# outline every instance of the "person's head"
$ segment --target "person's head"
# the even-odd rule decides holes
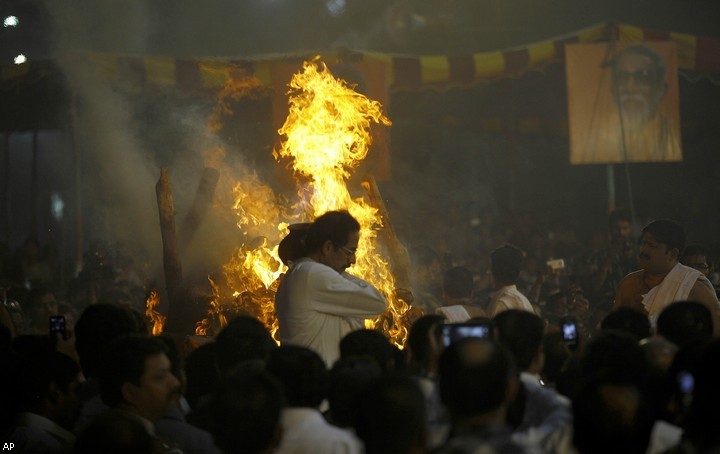
[[[202,398],[210,393],[220,380],[221,376],[219,368],[217,364],[217,345],[214,341],[200,346],[190,352],[186,358],[185,370],[187,379],[187,384],[185,396],[191,408],[195,408]]]
[[[377,379],[372,383],[361,393],[361,397],[358,401],[358,416],[356,430],[357,434],[363,442],[366,454],[407,454],[421,452],[426,452],[426,412],[424,395],[414,380],[408,377],[398,376],[384,376]]]
[[[601,323],[601,330],[619,330],[631,334],[639,341],[651,335],[651,326],[647,314],[631,307],[620,307],[612,311],[605,316]]]
[[[426,283],[438,278],[438,273],[442,266],[441,258],[435,249],[426,244],[420,244],[412,247],[409,252],[414,278],[418,283]]]
[[[692,244],[685,247],[681,255],[680,260],[682,264],[696,269],[709,278],[714,271],[714,266],[712,254],[709,248],[700,244]]]
[[[104,348],[115,339],[126,334],[143,332],[143,327],[139,325],[137,320],[130,309],[108,304],[99,304],[85,307],[75,326],[76,347],[83,373],[87,378],[96,377],[99,372],[99,365],[102,359]]]
[[[57,315],[59,310],[55,294],[51,288],[47,286],[39,285],[32,288],[28,293],[26,299],[26,310],[34,327],[41,329],[47,329],[49,317],[53,315]]]
[[[411,370],[417,373],[433,372],[436,367],[437,359],[442,342],[442,325],[445,319],[442,315],[430,314],[421,317],[413,323],[410,328],[406,342],[406,347],[408,351]]]
[[[542,344],[544,333],[544,321],[534,313],[516,309],[511,309],[502,312],[494,317],[493,321],[496,328],[498,342],[510,351],[519,370],[540,373],[544,364],[544,357],[542,349]]]
[[[295,224],[292,224],[288,227],[289,231],[288,235],[281,240],[278,246],[278,255],[282,261],[286,266],[290,266],[294,261],[305,256],[306,252],[305,240],[305,236],[310,225],[310,223],[299,223]]]
[[[668,219],[660,219],[649,222],[642,230],[638,257],[640,267],[652,273],[663,274],[669,272],[677,263],[679,256],[685,245],[685,232],[683,227],[675,221]]]
[[[600,454],[609,452],[626,454],[646,452],[653,420],[649,405],[641,389],[636,384],[601,380],[584,384],[572,400],[573,418],[573,442],[579,454]]]
[[[68,430],[72,430],[79,414],[80,404],[76,392],[80,379],[80,368],[69,356],[53,351],[48,351],[27,356],[21,360],[19,366],[14,387],[20,410],[39,414],[49,419]]]
[[[360,231],[360,226],[357,220],[346,211],[329,211],[315,219],[308,229],[305,239],[305,243],[308,253],[315,256],[319,262],[341,272],[355,263]]]
[[[234,367],[244,361],[253,360],[264,361],[277,346],[266,326],[256,318],[248,316],[239,316],[229,321],[216,338],[216,350],[218,366],[222,374],[229,372]]]
[[[341,358],[346,358],[354,356],[368,356],[376,361],[383,371],[391,371],[394,367],[394,347],[387,337],[379,331],[370,329],[359,329],[351,332],[344,336],[339,343],[340,355]]]
[[[329,371],[329,382],[328,401],[333,425],[341,427],[354,427],[357,419],[356,415],[359,395],[373,380],[385,374],[375,360],[366,356],[353,356],[337,360]]]
[[[248,368],[237,370],[226,377],[212,394],[208,404],[210,412],[209,430],[212,434],[215,443],[224,453],[257,454],[270,452],[279,442],[281,437],[280,416],[284,403],[282,386],[274,376],[262,370],[252,370]]]
[[[665,73],[665,64],[663,58],[654,50],[643,44],[635,44],[622,49],[610,62],[612,70],[612,78],[616,99],[622,112],[623,120],[627,126],[633,128],[642,126],[657,115],[659,106],[666,91],[666,86],[664,81]]]
[[[495,249],[491,253],[491,269],[496,287],[500,286],[516,284],[519,277],[524,256],[523,251],[515,246],[506,244]]]
[[[276,349],[270,354],[266,364],[266,370],[278,379],[283,386],[287,407],[304,407],[317,408],[326,396],[328,384],[328,373],[324,360],[314,351],[305,347],[294,345],[283,345]]]
[[[127,335],[114,340],[105,351],[99,379],[101,397],[104,403],[110,407],[117,408],[121,407],[130,409],[139,415],[153,422],[158,420],[176,403],[180,393],[180,381],[172,374],[170,361],[166,353],[168,349],[163,342],[155,338],[139,335]]]
[[[149,433],[140,419],[124,411],[111,409],[92,421],[79,435],[74,445],[73,453],[80,454],[95,454],[101,452],[107,454],[125,454],[129,453],[144,454],[154,454],[158,452],[154,437]]]
[[[701,303],[685,301],[686,302],[675,302],[664,308],[658,317],[657,324],[657,334],[672,342],[681,348],[696,341],[712,339],[714,329],[712,315],[709,309]]]
[[[631,238],[632,234],[632,218],[629,212],[624,209],[619,208],[613,211],[608,215],[609,230],[612,240],[621,240],[619,239],[627,240]]]
[[[461,266],[457,266],[447,270],[444,274],[443,279],[443,291],[445,300],[466,299],[470,299],[473,295],[474,285],[473,274],[468,268]]]
[[[487,339],[467,337],[451,344],[441,354],[439,362],[439,391],[441,399],[456,422],[460,422],[478,416],[486,416],[503,420],[505,404],[513,400],[517,385],[517,372],[511,354],[503,347],[494,341]]]

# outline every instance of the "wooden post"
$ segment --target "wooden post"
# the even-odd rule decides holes
[[[212,203],[213,198],[219,179],[219,173],[216,169],[210,168],[205,168],[194,199],[189,212],[187,214],[181,227],[179,236],[185,248],[189,245],[193,238],[201,221],[204,217]]]
[[[161,175],[156,185],[156,193],[159,212],[163,249],[163,263],[168,301],[167,308],[167,331],[173,331],[182,332],[184,324],[181,316],[177,315],[183,311],[179,310],[184,299],[183,291],[183,282],[181,264],[179,257],[174,216],[175,218],[172,189],[167,170],[161,167]]]

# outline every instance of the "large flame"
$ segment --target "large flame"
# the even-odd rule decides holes
[[[309,203],[313,218],[330,210],[347,209],[361,224],[361,233],[356,262],[348,271],[365,279],[382,291],[391,303],[389,312],[367,326],[383,329],[397,345],[403,345],[407,332],[401,320],[408,307],[406,303],[395,298],[395,283],[388,262],[382,258],[378,250],[377,231],[382,222],[377,209],[371,206],[362,198],[352,198],[346,184],[351,172],[366,157],[371,141],[370,127],[373,122],[391,125],[390,120],[382,114],[382,105],[356,92],[344,82],[333,77],[325,65],[318,62],[305,62],[302,72],[295,74],[290,83],[291,91],[289,116],[278,133],[286,135],[287,139],[276,153],[276,157],[291,157],[296,171],[310,180],[311,195]]]
[[[255,316],[265,323],[278,341],[277,319],[274,309],[274,296],[279,277],[286,269],[277,255],[278,242],[287,231],[287,223],[311,220],[328,210],[347,209],[362,225],[356,264],[348,271],[369,281],[386,295],[391,304],[387,313],[366,325],[384,331],[396,345],[402,346],[407,335],[403,316],[409,306],[394,296],[394,278],[387,263],[378,252],[377,231],[382,223],[377,211],[360,197],[352,198],[345,182],[351,173],[366,156],[371,142],[370,125],[374,123],[391,124],[382,113],[382,105],[358,93],[342,81],[333,77],[324,64],[317,62],[306,62],[302,70],[291,79],[290,114],[279,132],[288,138],[275,153],[276,158],[291,158],[296,172],[309,182],[299,192],[299,202],[291,207],[282,206],[271,190],[260,182],[256,174],[245,175],[236,182],[220,164],[225,150],[218,146],[208,154],[226,182],[232,180],[232,210],[235,214],[237,226],[243,234],[244,241],[223,268],[226,281],[224,287],[210,279],[215,294],[208,315],[197,324],[196,334],[215,334],[227,323],[226,312],[235,311]],[[218,99],[219,108],[211,122],[211,130],[218,131],[217,113],[226,111],[228,97],[235,99],[243,93],[255,93],[249,86],[260,83],[246,77],[245,82],[231,81]]]

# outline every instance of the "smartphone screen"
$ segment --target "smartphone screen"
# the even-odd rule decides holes
[[[65,317],[61,315],[49,316],[49,329],[51,336],[55,333],[60,333],[63,337],[65,336],[66,324]]]
[[[574,349],[577,345],[578,338],[577,325],[573,322],[563,322],[561,325],[563,339],[565,343],[570,349]]]
[[[443,325],[443,344],[447,346],[460,339],[467,337],[492,338],[492,326],[488,323],[453,323]]]

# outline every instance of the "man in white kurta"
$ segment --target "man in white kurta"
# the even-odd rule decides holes
[[[347,273],[345,269],[354,263],[359,240],[359,225],[347,212],[331,211],[319,217],[308,230],[306,241],[308,251],[305,257],[296,261],[281,281],[275,299],[281,344],[294,344],[310,348],[319,353],[329,368],[339,357],[339,342],[345,335],[354,330],[364,328],[364,320],[378,316],[386,310],[387,303],[385,297],[372,285]]]

